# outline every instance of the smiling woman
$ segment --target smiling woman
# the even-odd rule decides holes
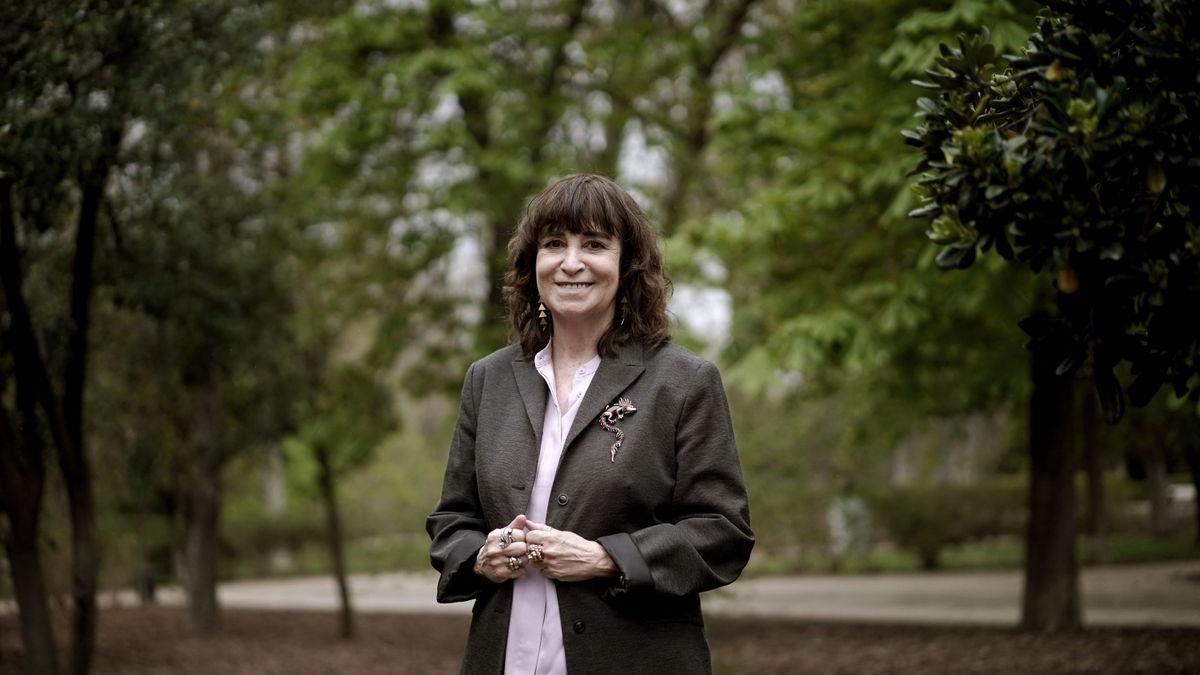
[[[427,521],[433,563],[440,573],[439,602],[476,601],[462,671],[468,674],[707,673],[711,668],[698,593],[733,582],[745,565],[754,542],[728,407],[719,374],[712,364],[668,342],[667,299],[671,286],[664,274],[655,232],[634,200],[612,180],[590,174],[559,178],[531,201],[510,242],[505,294],[517,343],[477,361],[468,371],[440,500]]]
[[[574,324],[566,330],[575,332],[586,331],[587,323],[605,327],[612,322],[619,275],[621,245],[619,240],[612,235],[595,232],[586,233],[556,232],[547,234],[541,238],[536,259],[537,288],[543,303],[549,310],[561,332],[569,324]]]

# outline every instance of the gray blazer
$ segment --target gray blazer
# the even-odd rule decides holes
[[[754,540],[726,397],[716,366],[670,343],[650,350],[631,342],[614,358],[603,358],[567,437],[548,508],[547,524],[600,542],[623,572],[620,578],[556,583],[567,667],[570,675],[597,673],[704,673],[712,671],[698,593],[734,582],[747,562]],[[427,519],[432,564],[441,574],[437,589],[438,602],[475,601],[462,672],[473,674],[502,673],[513,588],[513,583],[494,584],[473,572],[473,560],[487,533],[526,511],[536,468],[548,391],[546,383],[513,345],[472,364],[466,375],[457,425],[452,441],[440,501]],[[598,425],[598,414],[621,397],[629,398],[638,411],[617,423],[626,435],[613,463],[609,450],[616,436]]]

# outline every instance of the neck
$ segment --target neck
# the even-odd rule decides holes
[[[598,342],[608,328],[612,321],[612,313],[608,312],[607,316],[598,321],[583,323],[574,323],[563,325],[556,322],[553,335],[552,354],[556,361],[562,358],[572,361],[585,361],[590,359],[598,353]]]

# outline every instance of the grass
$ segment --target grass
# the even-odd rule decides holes
[[[800,560],[780,556],[756,555],[747,570],[749,576],[807,573],[831,573],[864,574],[920,571],[920,561],[913,553],[880,546],[867,555],[849,560],[837,570],[833,568],[829,559],[823,556],[810,555]],[[347,547],[348,568],[354,573],[378,573],[400,570],[429,571],[428,541],[424,534],[406,534],[368,538],[350,542]],[[1109,536],[1105,548],[1107,563],[1129,563],[1200,558],[1200,549],[1189,536],[1177,535],[1158,537],[1143,533],[1117,533]],[[947,548],[941,556],[942,570],[1017,569],[1023,564],[1023,544],[1018,538],[999,538]],[[309,545],[293,554],[293,568],[287,575],[325,574],[329,570],[328,556],[323,546]],[[1086,561],[1082,537],[1079,546],[1080,561]],[[246,574],[238,576],[261,576],[270,573],[259,570],[260,574]]]
[[[760,576],[815,573],[871,574],[921,571],[920,560],[912,553],[878,545],[870,554],[847,560],[835,570],[828,557],[815,554],[785,556],[757,550],[746,570],[746,576]],[[397,571],[430,571],[427,536],[423,533],[413,532],[361,538],[348,542],[346,548],[347,564],[351,573],[381,573]],[[1189,535],[1155,536],[1147,533],[1125,532],[1111,534],[1106,540],[1103,563],[1115,564],[1192,559],[1200,559],[1200,548]],[[1015,536],[990,539],[944,549],[941,558],[941,570],[1019,569],[1023,563],[1023,543]],[[284,571],[271,568],[266,561],[243,558],[227,558],[222,561],[222,578],[226,580],[319,575],[328,574],[331,568],[327,550],[322,543],[311,542],[291,552],[291,567]],[[11,598],[11,581],[6,574],[0,580],[0,598]],[[1079,558],[1086,566],[1085,543],[1081,537],[1078,548]]]
[[[347,568],[352,573],[380,573],[401,570],[431,570],[429,559],[429,541],[425,533],[397,533],[353,540],[346,543],[345,551]],[[222,576],[229,579],[282,577],[327,574],[332,569],[328,549],[323,543],[310,542],[290,552],[290,566],[285,570],[272,569],[264,560],[229,559],[222,561],[224,567]]]
[[[921,571],[920,559],[910,552],[886,547],[877,547],[865,556],[852,558],[835,568],[827,557],[812,555],[796,558],[766,554],[755,556],[747,570],[748,575],[762,575],[800,573],[873,573]],[[1127,532],[1110,534],[1105,543],[1103,562],[1116,564],[1200,558],[1200,548],[1189,535],[1155,536],[1147,533]],[[942,552],[940,570],[1014,569],[1022,567],[1024,558],[1023,542],[1017,537],[999,537],[988,540],[949,547]],[[1085,541],[1081,536],[1077,548],[1080,560],[1087,564]]]

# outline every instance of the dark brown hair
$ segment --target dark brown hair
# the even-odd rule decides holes
[[[547,328],[543,330],[538,326],[537,311],[536,257],[541,238],[550,233],[600,233],[613,236],[621,242],[621,262],[613,323],[600,339],[597,346],[599,354],[611,356],[630,338],[641,340],[647,348],[666,342],[670,336],[666,307],[672,287],[665,275],[656,232],[634,199],[614,181],[598,175],[575,174],[556,179],[530,201],[508,244],[508,264],[503,287],[511,327],[526,359],[531,359],[547,342],[553,331],[552,317],[547,313]],[[625,321],[621,323],[622,301],[627,302]]]

